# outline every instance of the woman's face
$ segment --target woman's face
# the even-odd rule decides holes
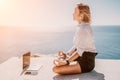
[[[75,10],[73,14],[73,19],[79,22],[81,22],[81,17],[79,11],[78,7],[77,9],[76,7]]]

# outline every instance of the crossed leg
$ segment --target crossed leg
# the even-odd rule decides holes
[[[60,74],[74,74],[81,73],[81,68],[79,64],[80,63],[75,63],[77,64],[71,65],[57,66],[53,67],[53,72]]]

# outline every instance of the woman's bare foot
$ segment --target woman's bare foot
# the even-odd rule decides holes
[[[66,60],[61,60],[57,59],[59,60],[54,60],[54,62],[53,63],[57,66],[62,66],[67,64]]]

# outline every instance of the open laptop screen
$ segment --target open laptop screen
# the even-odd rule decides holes
[[[25,68],[29,67],[30,63],[30,54],[32,53],[28,52],[24,54],[23,55],[23,69],[27,69]]]

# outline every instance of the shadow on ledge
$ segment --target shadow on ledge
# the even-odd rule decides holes
[[[69,75],[57,75],[53,77],[53,80],[106,80],[104,78],[104,74],[96,72],[94,69],[93,71],[92,71],[88,73],[79,74]]]

